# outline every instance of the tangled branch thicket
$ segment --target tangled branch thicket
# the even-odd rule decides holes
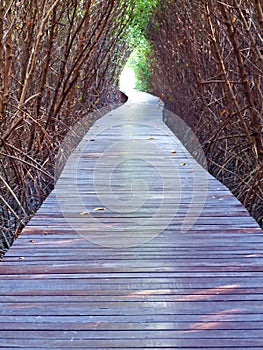
[[[31,0],[23,1],[3,0],[0,5],[0,122],[1,126],[0,137],[0,227],[1,231],[0,244],[0,255],[10,245],[32,213],[36,210],[54,185],[54,162],[63,138],[74,124],[85,115],[106,105],[120,102],[122,95],[118,94],[117,85],[120,70],[129,53],[125,39],[125,33],[135,1],[117,0],[105,0],[101,1],[87,0]]]
[[[166,107],[184,119],[191,127],[198,137],[207,157],[210,172],[227,185],[262,226],[263,214],[263,138],[262,133],[263,91],[263,0],[232,0],[228,1],[206,0],[199,1],[185,0],[162,0],[151,21],[149,31],[149,37],[154,51],[149,58],[152,72],[151,91],[165,101]]]

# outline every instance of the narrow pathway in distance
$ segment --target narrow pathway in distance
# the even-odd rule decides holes
[[[0,263],[0,348],[49,349],[193,349],[234,350],[263,349],[263,232],[231,193],[196,162],[162,121],[162,107],[158,99],[146,94],[136,94],[129,102],[98,120],[85,136],[69,159],[53,191]]]

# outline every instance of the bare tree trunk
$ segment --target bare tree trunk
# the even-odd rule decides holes
[[[220,50],[220,45],[217,40],[215,33],[215,29],[213,25],[211,17],[211,13],[209,3],[210,2],[206,1],[206,10],[208,18],[208,22],[211,30],[211,38],[213,42],[218,61],[219,65],[221,69],[221,73],[224,81],[227,88],[227,91],[231,100],[233,101],[236,111],[239,117],[240,121],[243,126],[244,130],[251,145],[253,145],[253,140],[251,136],[247,125],[244,119],[233,90],[231,83],[230,79],[229,81],[227,70],[222,56]],[[231,101],[230,104],[231,106]]]
[[[4,62],[4,41],[3,43],[4,37],[4,13],[5,9],[4,4],[5,3],[1,2],[0,7],[0,62]],[[0,124],[1,124],[4,118],[3,91],[3,82],[4,70],[4,66],[2,65],[0,65]]]
[[[263,1],[261,0],[255,0],[255,3],[258,15],[259,22],[263,28]]]
[[[251,119],[250,132],[253,138],[249,135],[249,139],[254,150],[256,155],[256,159],[258,159],[259,163],[263,163],[263,146],[262,131],[261,116],[258,112],[256,108],[248,80],[248,75],[242,56],[240,49],[240,45],[237,34],[236,30],[230,17],[226,10],[224,3],[219,3],[227,28],[229,35],[230,40],[233,46],[235,56],[236,56],[237,63],[242,83],[244,87],[245,96],[251,113]]]
[[[44,10],[42,17],[37,35],[36,41],[31,53],[27,67],[26,75],[22,90],[18,107],[20,109],[22,108],[25,101],[28,88],[28,84],[29,84],[31,76],[33,73],[37,60],[40,43],[44,33],[45,26],[49,18],[49,17],[59,2],[59,0],[56,0],[48,10],[45,5]]]
[[[5,57],[4,72],[3,93],[3,112],[4,114],[5,106],[8,100],[9,90],[9,84],[11,72],[12,60],[12,12],[10,7],[9,7],[6,13],[6,20],[8,28],[7,29],[5,44]]]

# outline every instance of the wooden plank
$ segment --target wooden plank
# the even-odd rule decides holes
[[[252,338],[244,339],[240,337],[236,339],[222,338],[216,338],[208,339],[202,338],[190,339],[186,338],[174,339],[167,338],[157,339],[140,339],[132,338],[114,339],[109,335],[102,340],[98,339],[76,339],[75,334],[68,334],[68,339],[51,339],[47,336],[43,338],[35,339],[28,339],[25,334],[23,339],[16,339],[14,333],[12,339],[6,338],[0,339],[0,342],[4,343],[6,347],[13,347],[29,349],[29,345],[35,349],[40,349],[44,348],[47,349],[47,341],[50,348],[62,349],[66,348],[73,349],[80,348],[87,349],[113,349],[117,348],[130,349],[165,349],[169,348],[174,349],[189,349],[189,347],[193,349],[232,349],[253,349],[262,350],[262,338]],[[198,348],[196,345],[198,340]]]

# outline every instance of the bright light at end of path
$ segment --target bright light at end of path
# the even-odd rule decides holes
[[[125,66],[120,76],[119,82],[120,90],[125,93],[128,94],[129,94],[135,90],[135,86],[136,82],[135,73],[133,69],[127,66]]]

